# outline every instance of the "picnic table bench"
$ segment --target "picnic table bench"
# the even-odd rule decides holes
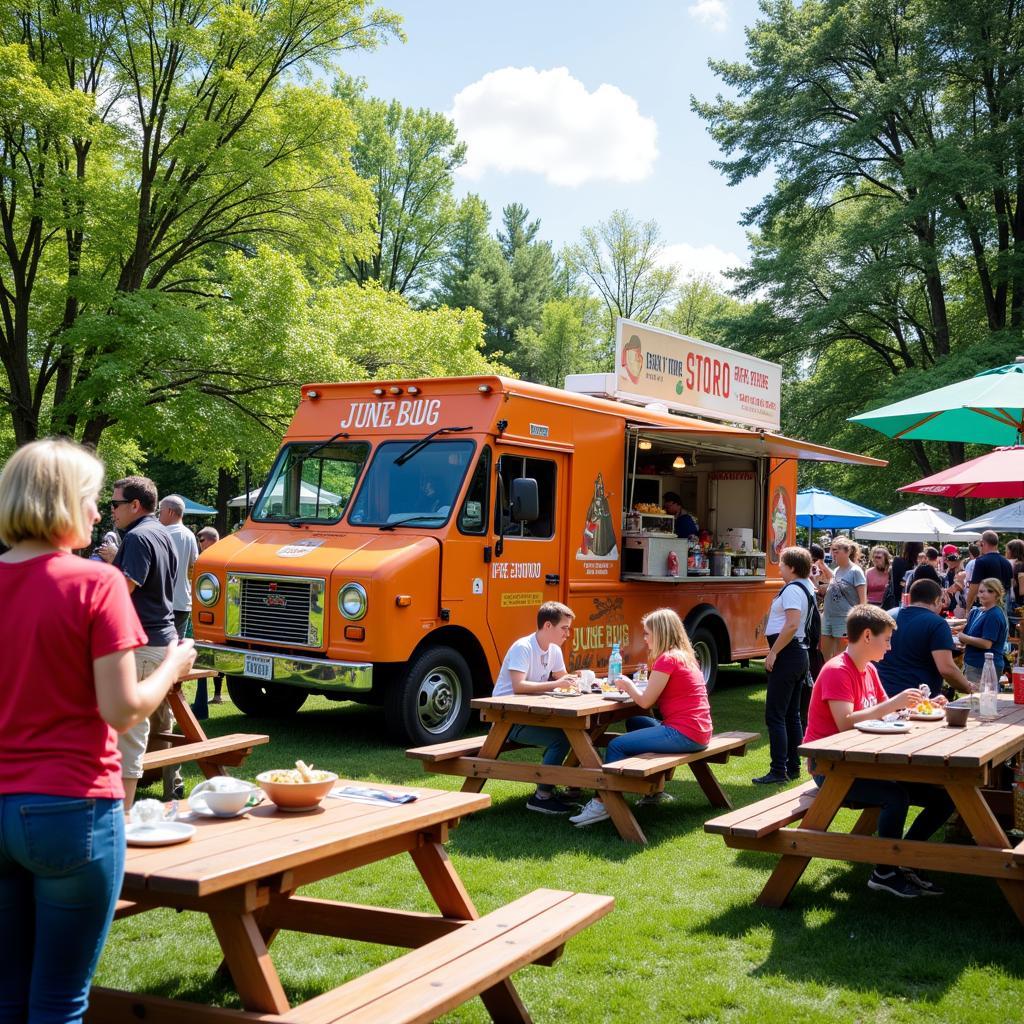
[[[530,1018],[509,977],[526,964],[553,965],[568,939],[609,912],[615,902],[608,896],[539,889],[481,917],[442,847],[449,831],[463,815],[490,805],[487,796],[402,787],[418,797],[413,804],[378,806],[328,798],[320,811],[296,815],[279,814],[272,806],[258,807],[239,819],[199,819],[200,833],[187,845],[160,849],[130,848],[118,918],[162,906],[208,913],[245,1010],[237,1011],[94,987],[86,1020],[91,1024],[113,1024],[140,1018],[154,1024],[253,1022],[284,1024],[408,1024],[430,1021],[479,994],[493,1020],[529,1022]],[[363,975],[290,1008],[267,949],[279,929],[405,947],[411,951]],[[440,915],[345,903],[296,895],[300,886],[407,851],[439,909]]]
[[[598,790],[622,839],[646,844],[646,838],[623,793],[645,795],[661,792],[678,767],[688,766],[712,807],[732,807],[729,799],[711,772],[710,764],[726,762],[731,756],[745,755],[747,745],[758,737],[756,733],[728,732],[714,736],[706,750],[684,754],[645,754],[609,763],[604,762],[596,747],[607,741],[608,729],[615,723],[646,712],[631,701],[611,701],[594,694],[563,698],[544,695],[513,695],[477,699],[471,703],[492,726],[488,734],[406,750],[407,757],[422,761],[425,771],[464,776],[463,792],[480,792],[489,778]],[[500,760],[500,755],[523,746],[509,739],[509,733],[518,724],[544,726],[564,730],[571,750],[564,765],[545,766],[540,763]]]
[[[225,766],[240,766],[256,746],[269,743],[269,736],[260,734],[231,734],[220,737],[209,737],[192,711],[182,689],[182,682],[208,678],[217,674],[208,669],[193,669],[174,684],[166,698],[181,733],[163,732],[153,734],[150,738],[168,745],[144,753],[142,763],[144,773],[191,761],[196,762],[206,778],[226,774]]]
[[[705,831],[720,835],[730,848],[773,853],[781,857],[756,901],[762,906],[782,907],[813,857],[872,864],[898,863],[906,867],[995,878],[1016,916],[1024,924],[1024,843],[1012,848],[993,808],[1000,794],[985,790],[1006,759],[1024,750],[1024,708],[1001,697],[997,721],[983,722],[972,716],[965,728],[944,728],[937,723],[911,722],[908,732],[881,734],[849,730],[801,746],[800,754],[814,760],[814,772],[825,777],[820,789],[812,780],[706,822]],[[945,788],[976,845],[884,839],[874,836],[879,808],[850,803],[845,795],[856,778],[925,783]],[[828,831],[841,806],[862,810],[849,833]]]

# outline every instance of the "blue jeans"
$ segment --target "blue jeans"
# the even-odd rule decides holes
[[[926,784],[864,779],[854,779],[845,799],[852,802],[881,808],[876,832],[880,838],[928,841],[949,818],[955,808],[952,800],[944,788]],[[910,805],[920,806],[922,809],[909,829],[903,832]],[[814,781],[820,787],[825,779],[823,775],[813,775]],[[892,865],[877,865],[884,872]]]
[[[0,797],[0,1024],[77,1024],[87,1008],[90,984],[111,923],[124,872],[125,842],[122,800],[19,794]]]
[[[542,757],[542,765],[562,765],[570,749],[570,743],[565,733],[558,729],[538,726],[516,725],[510,730],[509,739],[520,744],[545,748]],[[539,792],[549,793],[553,791],[554,786],[539,784],[537,788]]]
[[[695,752],[705,749],[707,744],[696,742],[672,727],[659,722],[652,717],[638,716],[628,719],[626,724],[627,732],[612,738],[608,745],[604,763],[608,763],[645,753],[686,753]]]

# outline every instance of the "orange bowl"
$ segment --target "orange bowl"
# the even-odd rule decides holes
[[[316,809],[338,780],[338,776],[331,772],[325,772],[326,778],[320,781],[295,783],[273,782],[270,777],[283,769],[266,771],[257,776],[257,782],[267,797],[271,801],[280,809],[286,811],[302,811]]]

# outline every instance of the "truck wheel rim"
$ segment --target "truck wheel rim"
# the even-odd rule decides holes
[[[712,662],[710,649],[706,642],[698,641],[691,646],[693,646],[694,653],[698,661],[702,675],[706,684],[710,681],[712,669]]]
[[[462,700],[462,687],[458,676],[453,670],[443,667],[438,667],[427,673],[422,680],[417,690],[417,712],[421,726],[429,733],[440,733],[446,730],[457,717]]]

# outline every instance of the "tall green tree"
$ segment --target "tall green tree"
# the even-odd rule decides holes
[[[225,375],[212,374],[202,326],[209,309],[231,307],[229,256],[269,245],[312,266],[336,259],[339,236],[353,253],[371,248],[372,198],[348,160],[356,130],[343,102],[297,80],[318,68],[330,67],[345,49],[372,47],[397,31],[397,18],[364,0],[314,0],[299,6],[275,0],[254,6],[231,0],[216,6],[90,0],[31,7],[0,0],[0,97],[23,97],[20,122],[8,116],[0,124],[0,166],[16,168],[0,178],[0,359],[6,380],[2,392],[19,444],[47,431],[68,433],[94,443],[120,420],[120,390],[131,389],[153,406],[200,394],[240,406],[269,383],[268,366],[227,398],[223,388],[238,348],[227,344]]]
[[[346,79],[340,81],[335,91],[351,100],[359,132],[352,150],[352,164],[373,190],[376,218],[376,242],[369,254],[343,253],[342,268],[346,277],[361,284],[373,280],[388,290],[412,297],[424,295],[440,268],[457,222],[457,208],[453,195],[455,170],[465,161],[465,145],[458,142],[455,126],[443,113],[405,107],[397,101],[388,102],[363,96],[361,83]]]
[[[707,273],[686,278],[679,285],[675,293],[673,303],[664,307],[654,318],[654,324],[674,332],[721,344],[729,341],[729,326],[735,318],[745,315],[744,305],[725,291],[721,284]]]
[[[564,255],[568,272],[587,281],[604,305],[606,314],[606,362],[610,363],[614,340],[616,318],[621,317],[647,322],[668,302],[677,284],[677,272],[672,266],[663,266],[661,259],[664,249],[660,228],[654,220],[640,222],[624,210],[615,210],[608,219],[582,231],[579,242],[566,248]]]
[[[470,194],[457,204],[447,249],[441,261],[437,282],[432,296],[434,304],[460,308],[473,307],[481,311],[490,309],[494,283],[485,273],[499,255],[497,243],[489,234],[490,213],[486,203],[477,195]]]
[[[570,298],[557,298],[549,300],[542,309],[539,328],[525,327],[519,330],[516,340],[516,356],[518,368],[527,379],[554,387],[563,387],[566,375],[575,373],[592,372],[601,362],[604,347],[602,310],[599,302],[591,296]]]
[[[770,0],[748,38],[746,60],[711,64],[737,98],[692,103],[727,156],[718,165],[734,184],[774,167],[776,186],[745,213],[745,222],[759,230],[759,253],[743,279],[748,296],[770,292],[774,316],[754,319],[766,326],[786,325],[790,340],[802,334],[818,358],[829,358],[831,345],[858,345],[864,374],[881,382],[880,396],[902,388],[920,371],[933,387],[954,380],[952,356],[962,347],[999,348],[1001,332],[1018,333],[1024,317],[1024,182],[1020,173],[1024,164],[1024,21],[1018,0],[996,5],[978,0],[886,0],[877,4],[851,0]],[[919,466],[933,468],[965,458],[962,443],[939,449],[913,448]],[[966,361],[989,363],[980,350]]]

